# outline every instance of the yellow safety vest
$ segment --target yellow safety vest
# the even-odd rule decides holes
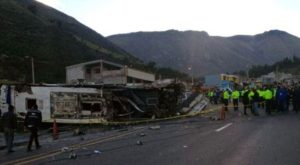
[[[235,90],[234,92],[233,90],[232,97],[234,99],[239,99],[240,95],[239,91]]]
[[[229,99],[230,96],[228,91],[224,91],[223,96],[224,99]]]

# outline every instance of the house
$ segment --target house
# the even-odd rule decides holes
[[[261,76],[260,78],[263,84],[271,84],[275,82],[276,81],[280,82],[288,79],[292,79],[293,78],[292,74],[283,73],[279,72],[280,73],[273,72],[271,72],[266,75]]]
[[[124,85],[134,83],[151,83],[155,81],[155,75],[146,72],[131,68],[125,65],[122,65],[104,60],[97,60],[93,61],[82,63],[66,67],[66,84],[76,84],[80,83],[93,84],[103,84]]]

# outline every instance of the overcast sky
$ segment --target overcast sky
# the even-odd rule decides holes
[[[205,31],[214,36],[230,36],[240,34],[252,35],[273,29],[283,30],[300,37],[300,0],[37,0],[55,8],[75,18],[79,21],[105,36],[116,34],[140,31],[162,31],[171,29],[182,30],[190,30]]]

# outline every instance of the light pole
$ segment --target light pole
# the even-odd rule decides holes
[[[34,69],[35,71],[34,64],[34,58],[29,56],[25,56],[25,58],[31,58],[31,63],[32,77],[32,84],[35,84],[35,74]]]

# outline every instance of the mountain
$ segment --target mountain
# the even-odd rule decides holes
[[[191,74],[192,72],[196,76],[202,76],[208,74],[231,72],[244,69],[249,68],[253,65],[262,64],[270,64],[280,60],[286,57],[300,56],[300,38],[283,31],[275,30],[268,31],[254,36],[244,35],[240,35],[229,37],[210,36],[207,32],[201,31],[185,31],[170,30],[162,32],[140,32],[125,34],[114,35],[107,37],[112,42],[139,58],[155,62],[160,66],[166,66]]]
[[[31,82],[31,66],[30,57],[34,57],[36,82],[41,82],[56,83],[65,81],[65,67],[74,64],[84,62],[101,58],[121,63],[130,64],[134,66],[143,65],[143,62],[112,43],[101,35],[69,16],[43,4],[32,0],[0,0],[0,79],[6,79],[16,81],[20,81]]]

